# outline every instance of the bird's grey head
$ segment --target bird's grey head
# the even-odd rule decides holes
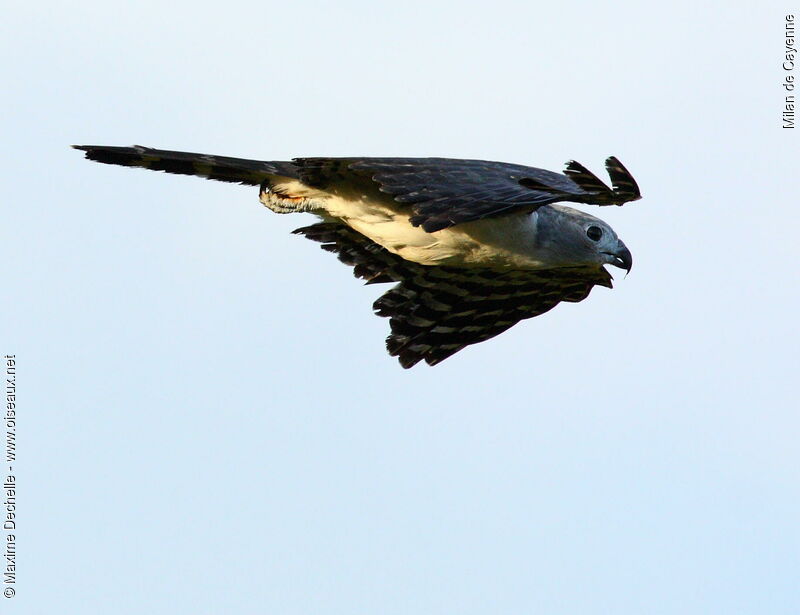
[[[612,265],[630,271],[632,264],[632,254],[607,223],[580,210],[560,205],[551,205],[539,208],[534,214],[537,219],[537,243],[539,248],[549,252],[553,261],[563,263],[563,266],[578,265]]]

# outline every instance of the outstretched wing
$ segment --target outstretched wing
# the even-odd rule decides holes
[[[390,318],[391,332],[386,341],[390,355],[397,356],[402,366],[408,368],[423,360],[434,366],[466,346],[484,341],[501,333],[521,320],[537,316],[551,309],[561,301],[576,302],[583,300],[595,285],[611,287],[611,276],[602,268],[565,268],[535,271],[504,271],[424,266],[404,260],[350,228],[339,223],[320,223],[293,231],[322,244],[321,248],[338,254],[340,260],[354,268],[354,274],[370,283],[385,282],[399,282],[372,305],[377,315]]]
[[[196,153],[161,150],[140,146],[123,147],[76,145],[72,147],[86,152],[85,158],[102,163],[144,168],[171,173],[198,176],[214,180],[251,185],[258,185],[274,176],[298,178],[298,168],[294,163],[281,161],[270,162],[209,155]]]
[[[603,205],[618,205],[641,198],[637,184],[625,167],[613,156],[605,161],[612,183],[612,189],[576,161],[569,161],[563,174],[532,167],[496,162],[439,158],[298,158],[293,161],[260,161],[141,147],[81,146],[74,147],[85,152],[86,158],[103,163],[139,167],[179,174],[199,176],[215,180],[254,185],[268,183],[279,177],[298,179],[308,186],[325,190],[333,185],[360,182],[377,183],[380,190],[392,196],[396,202],[409,205],[411,209],[410,222],[432,232],[470,221],[522,211],[532,211],[546,204],[565,201]]]
[[[430,233],[462,223],[519,211],[532,211],[544,205],[560,201],[566,201],[604,205],[618,205],[641,198],[637,183],[625,168],[614,156],[606,159],[606,167],[612,180],[612,189],[575,160],[568,163],[564,174],[518,165],[488,161],[435,158],[299,158],[294,161],[300,169],[300,180],[309,185],[323,189],[333,184],[367,178],[377,183],[382,191],[393,196],[395,201],[410,205],[412,210],[411,222]]]

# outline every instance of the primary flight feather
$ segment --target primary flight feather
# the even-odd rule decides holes
[[[609,264],[630,271],[632,260],[630,251],[606,222],[557,202],[618,205],[641,198],[637,183],[616,157],[606,159],[611,188],[577,162],[569,161],[563,174],[536,168],[498,162],[436,158],[297,158],[291,161],[261,161],[134,147],[81,146],[72,146],[85,152],[86,158],[103,163],[138,167],[243,184],[258,185],[260,201],[276,213],[308,212],[317,215],[322,221],[295,231],[334,253],[368,283],[397,283],[373,304],[376,314],[390,318],[391,332],[385,345],[406,369],[423,360],[433,366],[467,346],[489,339],[523,320],[546,312],[562,301],[579,302],[597,285],[611,287],[611,277],[603,266]]]

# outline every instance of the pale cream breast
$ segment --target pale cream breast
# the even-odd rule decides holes
[[[542,253],[536,250],[536,214],[514,214],[466,223],[431,233],[412,225],[409,220],[410,207],[394,201],[391,196],[374,190],[364,192],[339,190],[327,192],[311,188],[296,180],[273,184],[273,188],[261,194],[261,201],[276,212],[303,211],[317,214],[327,220],[338,219],[383,247],[407,260],[425,265],[446,265],[466,267],[486,267],[502,269],[539,269],[554,266],[542,259]]]

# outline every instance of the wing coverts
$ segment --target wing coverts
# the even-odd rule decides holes
[[[423,360],[433,366],[469,345],[484,341],[501,333],[521,320],[537,316],[553,308],[561,301],[576,302],[583,300],[595,285],[611,287],[611,276],[604,269],[568,268],[537,271],[503,271],[425,266],[406,261],[346,226],[338,223],[319,223],[293,231],[321,244],[323,249],[337,254],[340,261],[353,267],[354,275],[369,283],[399,282],[372,304],[376,314],[390,319],[391,333],[385,342],[390,355],[397,357],[404,368],[408,368]]]

